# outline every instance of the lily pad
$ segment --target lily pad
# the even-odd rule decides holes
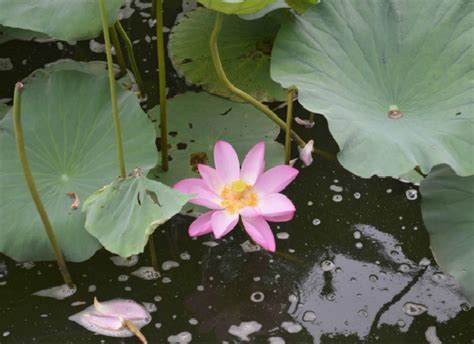
[[[474,304],[474,250],[474,176],[463,177],[456,175],[448,165],[441,165],[435,167],[425,180],[421,184],[420,190],[422,195],[422,213],[424,222],[430,235],[431,248],[434,256],[440,267],[453,276],[459,281],[469,301]]]
[[[102,245],[109,251],[124,257],[128,257],[132,255],[142,253],[149,237],[157,227],[165,222],[181,210],[184,205],[190,199],[189,195],[183,194],[159,182],[148,179],[137,169],[133,174],[125,179],[118,179],[88,197],[84,204],[83,209],[87,214],[85,226],[86,230],[99,240]]]
[[[436,164],[447,163],[460,175],[474,174],[474,159],[472,159],[474,122],[472,87],[474,56],[470,37],[474,35],[472,2],[468,0],[447,0],[435,1],[363,0],[355,1],[331,0],[310,8],[305,14],[283,24],[274,44],[271,70],[272,78],[287,87],[294,85],[298,88],[300,103],[310,111],[324,114],[329,123],[329,128],[340,148],[339,159],[343,166],[359,176],[368,177],[375,174],[382,176],[398,176],[406,173],[418,165],[425,174]]]
[[[22,0],[18,1],[4,0],[0,0],[0,24],[7,27],[22,29],[43,33],[51,37],[63,40],[73,40],[88,39],[96,37],[102,30],[100,15],[99,4],[97,0],[43,0],[39,1],[35,0]],[[110,26],[116,21],[120,7],[123,3],[123,0],[107,0],[106,5]]]
[[[251,105],[233,102],[222,98],[210,95],[204,92],[200,93],[189,92],[171,99],[168,103],[169,155],[170,153],[169,172],[163,172],[158,169],[152,171],[152,176],[166,184],[173,185],[180,180],[199,176],[197,169],[197,163],[213,164],[213,151],[215,142],[220,139],[225,140],[232,144],[241,160],[253,145],[260,141],[266,141],[266,151],[265,155],[267,168],[282,163],[284,159],[283,146],[274,141],[279,132],[279,127]],[[159,118],[159,106],[151,109],[149,114],[153,118]]]
[[[0,121],[3,118],[10,109],[11,108],[7,105],[2,103],[0,103]]]
[[[210,9],[228,14],[245,14],[254,13],[259,11],[268,5],[274,2],[276,0],[198,0],[201,4]]]
[[[26,41],[33,40],[46,40],[51,39],[49,36],[43,33],[22,29],[7,27],[0,25],[0,44],[5,43],[11,40],[22,40]]]
[[[259,20],[247,21],[235,16],[226,16],[218,41],[219,49],[223,66],[230,81],[237,86],[261,101],[286,100],[286,92],[280,85],[272,80],[270,76],[270,61],[273,42],[280,27],[279,22],[274,18],[268,16]],[[230,92],[218,78],[213,65],[209,45],[209,41],[215,18],[215,12],[205,8],[198,8],[185,14],[173,29],[170,38],[169,46],[170,56],[176,70],[184,75],[189,82],[201,86],[208,92],[226,97],[238,102],[243,100]]]
[[[71,209],[73,201],[68,193],[75,192],[81,201],[102,186],[109,183],[118,175],[118,170],[107,73],[94,67],[88,74],[76,69],[85,69],[84,65],[79,66],[71,63],[68,70],[39,70],[26,80],[22,100],[22,121],[28,158],[38,189],[51,221],[66,259],[70,261],[81,261],[90,257],[100,246],[99,242],[84,230],[85,216],[79,209]],[[11,110],[0,123],[0,246],[0,251],[16,260],[54,260],[54,255],[26,185],[16,150],[12,116]],[[154,166],[157,157],[154,141],[155,136],[154,129],[133,93],[117,87],[117,96],[122,126],[122,131],[127,171],[139,166],[145,170]]]

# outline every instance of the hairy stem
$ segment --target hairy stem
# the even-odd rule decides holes
[[[164,171],[168,171],[168,141],[166,99],[166,77],[165,62],[164,49],[163,26],[163,11],[162,0],[156,0],[155,5],[156,15],[157,51],[159,75],[159,94],[160,116],[161,155],[162,167]]]
[[[124,57],[123,53],[118,37],[117,32],[114,26],[113,26],[109,29],[111,40],[112,40],[112,44],[115,49],[117,61],[120,67],[120,71],[119,78],[125,75],[126,75],[126,66]]]
[[[145,90],[144,86],[138,67],[135,57],[132,42],[129,37],[127,33],[119,21],[114,24],[116,30],[124,42],[127,52],[128,59],[137,84],[139,89],[140,95],[141,98],[145,98]]]
[[[111,100],[112,110],[114,123],[115,133],[115,140],[117,148],[117,155],[119,163],[120,177],[125,179],[126,173],[124,157],[120,123],[117,103],[115,85],[116,87],[113,68],[113,63],[111,49],[111,42],[109,33],[108,22],[108,17],[105,4],[105,0],[99,0],[101,19],[106,51],[108,71]]]
[[[69,288],[74,289],[75,287],[55,235],[53,228],[36,187],[26,154],[23,131],[21,123],[21,92],[23,88],[23,84],[19,82],[15,84],[14,97],[14,102],[13,106],[14,116],[14,125],[17,151],[19,159],[21,163],[26,182],[42,222],[45,230],[54,252],[61,273],[65,283]]]
[[[288,89],[287,104],[286,124],[285,141],[285,164],[289,164],[291,157],[291,133],[292,129],[293,113],[293,100],[294,90],[295,89],[292,88]]]
[[[148,243],[149,247],[151,261],[152,267],[153,267],[155,271],[159,271],[159,266],[158,259],[156,253],[156,247],[153,234],[151,234],[148,239]]]

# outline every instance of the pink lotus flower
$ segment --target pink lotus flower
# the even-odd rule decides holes
[[[241,217],[245,229],[253,240],[268,251],[274,252],[276,247],[274,237],[268,222],[282,222],[291,220],[295,212],[295,208],[292,202],[284,195],[280,193],[298,175],[298,170],[288,165],[277,165],[264,173],[264,157],[265,147],[264,142],[258,143],[249,151],[240,167],[238,156],[233,148],[228,142],[218,141],[214,148],[214,158],[216,169],[203,165],[198,165],[198,169],[202,179],[196,178],[186,179],[177,183],[174,188],[182,192],[196,194],[190,202],[197,205],[204,206],[212,210],[197,218],[189,227],[189,236],[199,236],[213,232],[217,239],[223,237],[235,227]]]

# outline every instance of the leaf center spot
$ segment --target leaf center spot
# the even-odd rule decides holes
[[[391,105],[389,106],[388,117],[391,119],[398,119],[404,116],[400,110],[397,105]]]

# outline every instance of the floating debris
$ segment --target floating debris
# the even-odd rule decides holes
[[[355,246],[357,249],[362,249],[363,248],[363,244],[361,242],[357,242],[356,241]]]
[[[332,261],[328,260],[326,260],[321,263],[321,269],[326,272],[328,271],[332,271],[335,267],[335,265]]]
[[[191,342],[192,338],[192,337],[191,333],[185,331],[175,335],[169,336],[167,339],[169,343],[174,343],[185,344]]]
[[[332,191],[339,193],[343,191],[343,187],[342,186],[334,185],[330,185],[329,189]]]
[[[313,218],[312,224],[316,226],[320,224],[321,222],[321,220],[316,218],[314,220]]]
[[[342,201],[343,200],[343,196],[338,194],[337,194],[333,196],[332,199],[334,202],[338,203]]]
[[[408,190],[407,190],[405,194],[406,194],[407,199],[413,201],[411,200],[416,200],[418,197],[418,191],[414,189],[410,189]]]
[[[186,261],[191,259],[191,255],[187,252],[184,252],[180,254],[180,258],[181,260],[185,260]]]
[[[366,317],[368,316],[368,312],[365,310],[359,310],[358,313],[359,316],[362,317]]]
[[[261,250],[261,247],[257,244],[253,244],[248,240],[242,243],[241,244],[242,250],[246,253],[256,252]]]
[[[259,323],[255,321],[252,321],[248,322],[241,322],[239,326],[233,325],[229,328],[228,332],[243,341],[250,341],[250,338],[248,336],[254,333],[260,331],[261,327],[263,326]]]
[[[403,310],[405,313],[406,314],[412,316],[417,316],[422,314],[427,311],[427,307],[421,304],[419,304],[411,302],[408,302],[403,305]]]
[[[124,282],[128,281],[129,277],[128,275],[119,275],[117,279],[118,279],[119,282]]]
[[[429,326],[425,332],[425,337],[429,344],[442,344],[441,340],[438,337],[436,331],[436,327],[434,326]]]
[[[191,318],[191,320],[190,318],[188,322],[190,322],[188,323],[194,326],[198,324],[198,320],[194,318]]]
[[[114,256],[110,258],[114,265],[124,267],[131,267],[137,264],[139,259],[137,255],[133,255],[129,257]]]
[[[202,243],[204,245],[213,248],[211,247],[215,247],[219,245],[220,244],[214,241],[207,241]]]
[[[278,234],[276,235],[278,239],[285,240],[289,238],[290,237],[289,233],[285,232],[278,232],[280,233],[276,233]]]
[[[53,287],[46,289],[33,293],[33,295],[37,296],[53,298],[58,300],[62,300],[75,294],[77,290],[75,286],[73,287],[75,288],[70,288],[65,284],[62,285]]]
[[[354,238],[358,240],[359,239],[361,238],[361,233],[358,231],[354,231],[353,234]]]
[[[157,279],[162,275],[152,267],[140,267],[140,268],[133,272],[132,271],[132,275],[145,280],[155,280]]]
[[[315,321],[317,317],[316,318],[316,313],[312,311],[306,311],[303,315],[303,316],[302,320],[306,322],[313,322]]]
[[[289,333],[297,333],[301,331],[302,330],[302,326],[298,323],[288,321],[281,323],[281,327],[287,331]]]
[[[353,195],[355,199],[360,199],[361,198],[361,194],[359,192],[355,192]]]
[[[263,301],[264,299],[264,294],[262,292],[258,291],[251,294],[250,299],[253,303],[254,302],[258,303]]]
[[[179,267],[179,263],[175,261],[173,261],[169,260],[171,261],[166,261],[162,263],[162,267],[161,265],[162,270],[167,271],[173,268],[175,268]]]

